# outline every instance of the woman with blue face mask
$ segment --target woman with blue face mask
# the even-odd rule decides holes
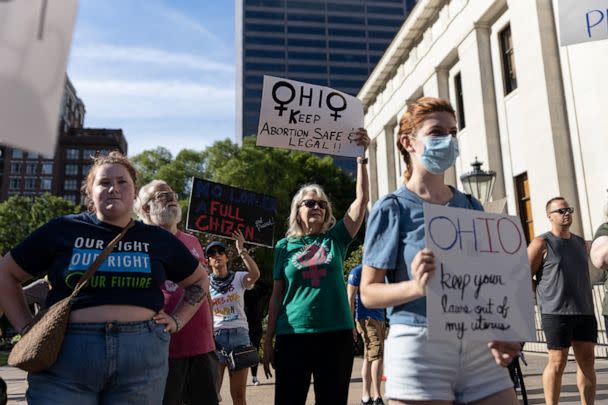
[[[404,184],[398,190],[383,197],[374,206],[369,216],[365,240],[364,264],[360,288],[363,304],[369,308],[387,307],[391,327],[385,346],[386,395],[392,404],[420,403],[431,404],[473,403],[477,405],[517,404],[510,378],[505,368],[519,352],[519,344],[503,342],[490,342],[487,346],[465,341],[428,341],[426,318],[426,285],[435,272],[434,253],[425,247],[423,203],[439,204],[454,207],[479,210],[483,209],[479,201],[444,183],[444,172],[453,165],[459,153],[455,112],[447,100],[425,97],[409,105],[400,122],[398,147],[405,161]]]

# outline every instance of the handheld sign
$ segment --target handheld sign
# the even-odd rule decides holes
[[[193,177],[192,188],[189,204],[186,226],[188,230],[202,232],[232,238],[232,233],[237,230],[243,232],[246,242],[269,247],[273,247],[273,231],[274,219],[277,209],[277,200],[273,197]]]
[[[492,340],[517,341],[535,341],[534,311],[530,269],[528,264],[526,240],[518,217],[476,211],[424,203],[425,233],[426,246],[434,252],[436,266],[435,275],[429,281],[427,288],[428,335],[430,340],[463,340],[488,342]]]
[[[608,0],[560,0],[557,2],[559,10],[559,30],[560,44],[563,46],[605,39],[608,39]]]
[[[333,155],[354,157],[364,155],[363,149],[351,140],[358,129],[363,126],[364,118],[362,102],[357,98],[327,87],[269,76],[264,76],[260,116],[257,137],[257,145],[306,151]]]
[[[0,133],[0,142],[19,148],[40,153],[51,158],[54,153],[60,110],[60,103],[64,90],[67,59],[71,42],[78,1],[74,0],[51,1],[47,0],[0,0],[0,122],[2,126]]]

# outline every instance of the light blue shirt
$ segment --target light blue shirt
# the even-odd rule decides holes
[[[425,235],[424,228],[423,199],[403,186],[394,192],[383,197],[374,205],[368,219],[364,244],[365,248],[363,264],[387,271],[386,276],[387,282],[394,283],[412,279],[411,264],[415,255],[425,247],[424,241]],[[388,307],[389,324],[426,325],[426,296],[413,301],[393,307]],[[483,207],[478,200],[453,188],[453,196],[446,206],[461,208],[472,209],[483,211]]]

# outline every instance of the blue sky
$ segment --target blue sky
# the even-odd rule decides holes
[[[80,0],[68,69],[69,76],[86,107],[85,127],[122,128],[129,144],[129,156],[160,145],[166,147],[175,154],[184,148],[200,150],[217,140],[227,138],[234,139],[235,92],[234,49],[234,0]]]

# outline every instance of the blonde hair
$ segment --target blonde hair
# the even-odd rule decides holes
[[[150,200],[155,191],[153,191],[157,186],[164,185],[168,185],[165,181],[161,180],[153,180],[140,188],[139,192],[134,204],[134,209],[139,218],[145,223],[154,225],[151,220],[149,212],[145,211],[144,207],[148,206]]]
[[[327,208],[325,211],[324,221],[321,229],[321,233],[325,233],[335,224],[336,220],[333,214],[332,206],[321,186],[317,184],[306,184],[299,189],[292,199],[290,214],[288,221],[288,228],[286,234],[286,238],[304,237],[304,230],[300,223],[299,213],[299,209],[305,194],[313,192],[321,199],[327,202]]]

